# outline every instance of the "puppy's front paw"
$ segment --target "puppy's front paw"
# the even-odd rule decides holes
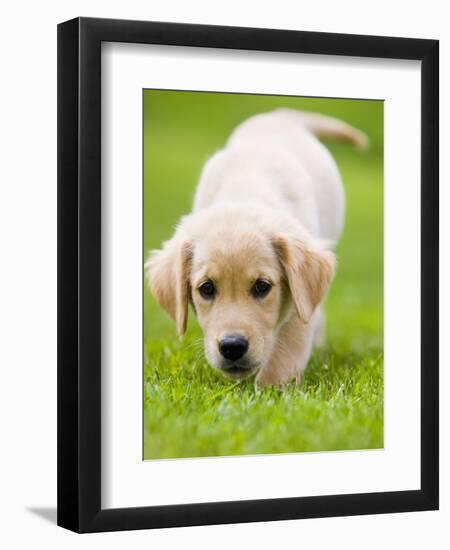
[[[301,374],[297,372],[280,372],[275,369],[267,368],[263,368],[258,374],[255,379],[255,387],[260,388],[270,385],[281,388],[285,385],[291,382],[296,382],[294,383],[299,384],[301,379]]]

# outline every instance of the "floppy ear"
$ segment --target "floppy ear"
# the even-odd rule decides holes
[[[165,243],[162,250],[153,251],[146,263],[145,267],[150,289],[157,302],[175,321],[178,335],[182,336],[185,332],[187,323],[189,294],[189,278],[192,250],[190,241],[180,241],[175,238]]]
[[[299,317],[304,323],[308,323],[315,309],[323,299],[328,289],[334,275],[336,259],[334,254],[325,247],[324,243],[311,239],[285,235],[276,235],[273,240],[275,248],[286,275],[287,280]]]

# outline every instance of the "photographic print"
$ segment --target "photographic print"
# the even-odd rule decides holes
[[[367,100],[275,96],[144,89],[143,93],[144,233],[144,381],[144,459],[184,458],[383,448],[383,101]]]
[[[156,22],[77,18],[58,25],[58,524],[77,533],[434,510],[439,508],[438,274],[439,262],[439,44],[436,40]]]

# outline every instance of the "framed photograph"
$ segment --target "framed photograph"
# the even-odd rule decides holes
[[[438,41],[430,40],[150,22],[78,18],[58,25],[58,525],[79,532],[88,532],[428,510],[438,509]]]

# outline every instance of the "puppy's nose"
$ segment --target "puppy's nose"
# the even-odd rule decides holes
[[[219,351],[223,357],[232,361],[236,361],[244,356],[247,351],[249,346],[248,341],[244,336],[238,335],[228,335],[220,340],[219,345]]]

